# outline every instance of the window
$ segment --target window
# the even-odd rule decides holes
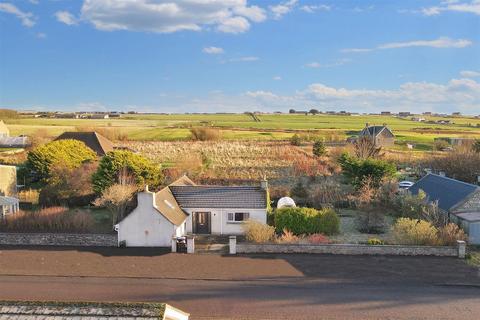
[[[228,213],[228,222],[230,223],[239,222],[243,222],[249,219],[249,213],[239,212],[234,212],[236,213],[230,212],[232,213]]]

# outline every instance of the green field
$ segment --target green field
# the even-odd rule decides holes
[[[440,118],[430,117],[426,120],[449,119],[455,124],[445,125],[416,122],[391,116],[363,115],[357,116],[331,115],[306,115],[272,114],[258,115],[260,122],[254,121],[251,116],[244,114],[137,114],[126,115],[121,118],[96,120],[88,119],[61,119],[29,118],[7,119],[5,121],[11,131],[12,136],[21,134],[32,135],[41,130],[51,136],[56,136],[65,131],[73,131],[79,127],[88,128],[102,128],[119,132],[127,136],[129,140],[160,141],[187,140],[190,135],[189,127],[199,126],[209,126],[221,129],[223,139],[232,140],[278,140],[287,139],[295,132],[311,133],[331,139],[343,139],[348,136],[354,135],[364,127],[366,123],[379,125],[386,123],[395,133],[398,141],[405,141],[428,145],[432,143],[434,138],[439,136],[480,138],[480,119],[463,117],[449,118]]]

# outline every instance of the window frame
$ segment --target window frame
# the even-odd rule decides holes
[[[227,223],[232,224],[240,224],[244,223],[248,220],[250,219],[250,213],[248,212],[228,212],[227,215]],[[242,214],[242,220],[236,220],[237,214]],[[234,219],[230,219],[231,216]]]

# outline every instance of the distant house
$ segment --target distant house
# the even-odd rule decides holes
[[[55,116],[55,118],[73,119],[78,119],[79,117],[79,115],[75,113],[56,113]]]
[[[440,210],[449,217],[451,221],[460,224],[464,230],[469,234],[469,243],[474,244],[480,244],[480,187],[475,185],[466,183],[461,181],[430,173],[425,176],[408,189],[413,194],[417,194],[421,190],[427,195],[427,200],[432,202],[437,201]]]
[[[0,137],[8,137],[10,136],[10,132],[8,128],[3,121],[4,120],[0,120]]]
[[[400,117],[407,117],[411,116],[411,113],[409,112],[399,112],[398,115]]]
[[[203,234],[236,235],[245,233],[242,226],[245,221],[250,220],[266,223],[267,211],[267,186],[265,182],[258,186],[212,186],[196,185],[189,177],[184,176],[156,193],[147,190],[137,193],[138,206],[116,226],[118,233],[118,242],[130,247],[137,247],[171,246],[172,237],[183,236],[189,234]]]
[[[432,112],[423,112],[423,115],[427,116],[431,116],[432,114]]]
[[[382,110],[381,115],[388,116],[392,115],[391,114],[391,112],[389,111],[383,111]]]
[[[411,120],[417,122],[425,122],[426,120],[425,118],[421,117],[412,117]]]
[[[54,140],[64,140],[69,139],[81,141],[85,143],[85,145],[97,153],[98,156],[103,156],[107,153],[114,150],[114,146],[112,142],[103,136],[96,132],[65,132],[58,137]]]
[[[371,126],[367,123],[364,129],[360,132],[359,137],[367,137],[373,141],[376,146],[389,146],[393,145],[395,140],[395,136],[392,131],[388,128],[386,124],[379,126],[375,125]]]
[[[95,114],[92,114],[88,117],[91,119],[107,119],[109,118],[109,114],[99,113]]]
[[[17,186],[16,167],[14,166],[0,165],[0,219],[8,215],[16,213],[19,209],[19,200],[15,197],[17,197]]]

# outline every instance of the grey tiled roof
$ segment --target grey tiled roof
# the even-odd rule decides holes
[[[385,126],[367,126],[369,127],[365,127],[361,132],[360,135],[363,135],[376,136],[385,129],[391,132],[389,128]],[[393,136],[393,133],[392,134]]]
[[[168,186],[178,203],[183,208],[231,208],[260,209],[266,209],[266,191],[260,187],[244,186]]]
[[[470,184],[457,180],[433,174],[428,174],[421,179],[411,187],[410,186],[409,191],[416,195],[420,189],[424,191],[428,197],[429,201],[438,201],[439,207],[444,210],[448,211],[457,204],[466,198],[475,191],[479,187],[472,184]]]

